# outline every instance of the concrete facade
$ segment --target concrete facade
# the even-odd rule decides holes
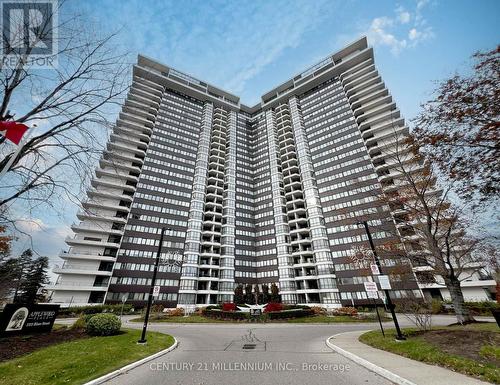
[[[162,287],[158,302],[168,306],[205,305],[232,300],[235,285],[278,285],[284,302],[310,304],[332,307],[370,304],[362,282],[373,281],[368,264],[352,259],[353,249],[367,242],[364,229],[355,223],[361,218],[368,221],[376,244],[401,241],[391,210],[377,198],[391,179],[390,166],[384,163],[384,150],[391,146],[394,131],[406,136],[408,129],[375,67],[373,51],[362,38],[265,94],[258,105],[251,107],[241,104],[238,97],[143,56],[134,67],[132,85],[78,217],[80,222],[72,226],[75,236],[67,239],[69,250],[60,254],[65,264],[53,270],[60,275],[51,301],[66,305],[118,302],[126,295],[127,302],[142,306],[147,298],[161,227],[168,227],[157,284]],[[380,252],[384,274],[391,274],[394,299],[422,295],[408,259]]]

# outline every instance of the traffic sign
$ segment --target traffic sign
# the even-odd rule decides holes
[[[390,282],[389,277],[388,275],[381,275],[378,277],[381,290],[391,290],[391,286]]]
[[[378,291],[377,286],[375,282],[364,282],[365,291],[368,293],[371,292],[376,292]]]
[[[158,297],[160,293],[160,287],[159,285],[155,285],[153,291],[153,297]]]
[[[378,299],[378,292],[370,291],[367,292],[367,297],[370,298],[374,299]]]
[[[379,275],[380,273],[380,272],[379,268],[377,264],[371,264],[370,267],[371,271],[373,275]]]

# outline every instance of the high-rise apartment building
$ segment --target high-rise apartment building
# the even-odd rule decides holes
[[[232,301],[235,285],[278,285],[283,302],[335,306],[369,303],[362,283],[373,280],[369,265],[353,259],[353,249],[367,244],[365,229],[357,223],[367,219],[376,244],[400,241],[390,208],[379,199],[382,188],[391,188],[391,164],[384,161],[388,150],[394,144],[394,135],[407,135],[408,128],[376,69],[372,50],[362,38],[263,95],[260,103],[252,107],[242,104],[238,97],[143,56],[134,67],[132,84],[78,217],[80,222],[72,226],[75,236],[67,239],[69,250],[60,254],[65,263],[54,270],[59,276],[51,301],[66,304],[119,302],[125,295],[129,303],[144,304],[147,299],[162,226],[167,228],[157,284],[161,286],[159,302],[169,307]],[[380,250],[384,273],[391,274],[393,298],[422,295],[408,260]]]

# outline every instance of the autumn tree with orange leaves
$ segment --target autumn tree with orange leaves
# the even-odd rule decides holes
[[[6,231],[6,227],[4,226],[0,226],[0,262],[9,254],[11,245],[12,237],[7,235],[4,235]]]

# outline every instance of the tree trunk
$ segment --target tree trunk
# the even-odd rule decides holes
[[[496,300],[499,305],[500,303],[500,281],[497,281],[496,284]]]
[[[464,299],[459,280],[457,279],[450,279],[445,281],[447,289],[448,288],[454,308],[455,313],[458,323],[463,324],[469,322],[473,322],[474,318],[470,314],[469,309],[465,307],[464,303]]]

